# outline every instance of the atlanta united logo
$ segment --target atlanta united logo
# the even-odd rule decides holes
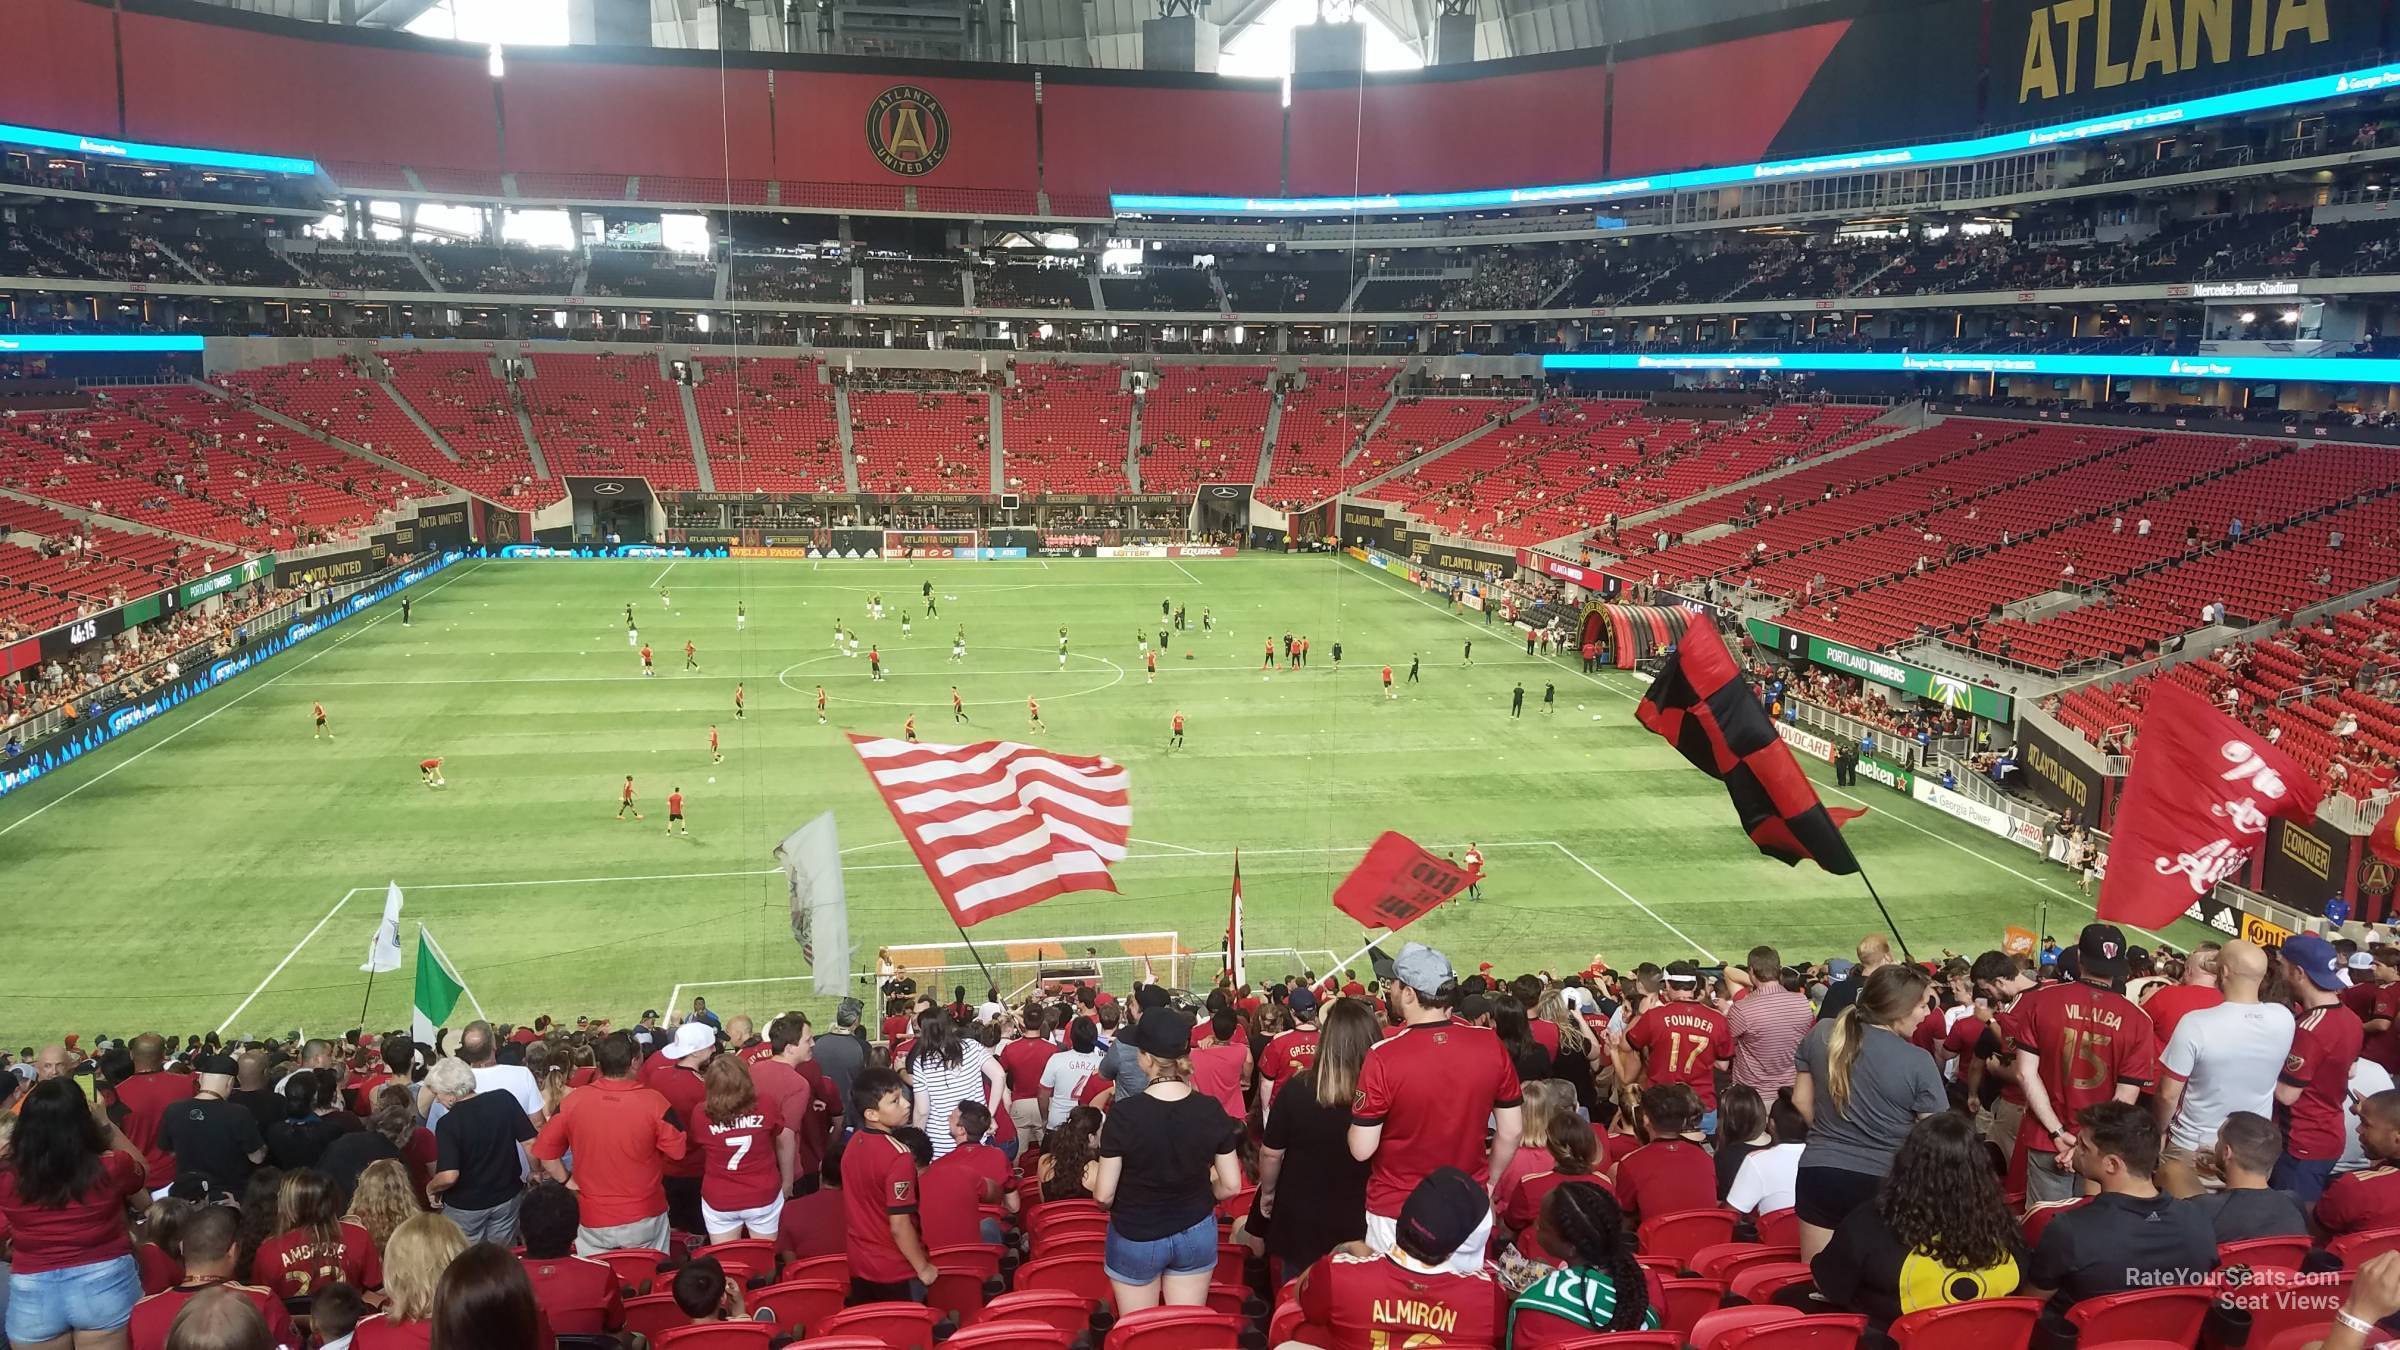
[[[867,118],[867,139],[872,153],[889,171],[906,176],[920,176],[934,170],[946,156],[950,134],[948,119],[939,102],[927,90],[911,85],[898,85],[885,90],[871,102]]]

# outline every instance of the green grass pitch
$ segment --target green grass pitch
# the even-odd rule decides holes
[[[912,710],[926,741],[1026,738],[1025,697],[1042,699],[1049,747],[1114,757],[1131,768],[1135,843],[1113,893],[1071,894],[978,927],[994,948],[1033,936],[1177,930],[1188,947],[1216,950],[1235,849],[1241,849],[1251,945],[1351,953],[1363,933],[1329,906],[1330,892],[1377,833],[1394,828],[1437,848],[1479,842],[1488,856],[1485,901],[1451,903],[1406,934],[1509,969],[1671,959],[1698,949],[1736,961],[1760,940],[1822,959],[1885,927],[1856,880],[1773,864],[1741,838],[1724,793],[1631,719],[1639,681],[1525,656],[1522,644],[1349,559],[1262,557],[1223,561],[884,562],[462,562],[416,587],[413,625],[389,602],[0,802],[10,977],[0,989],[0,1042],[36,1045],[66,1032],[342,1030],[360,1024],[364,956],[388,880],[407,891],[406,931],[429,925],[493,1018],[630,1014],[699,992],[730,1012],[825,1007],[809,990],[769,851],[786,830],[830,807],[844,840],[858,966],[879,946],[957,938],[841,733],[897,734]],[[2067,935],[2089,918],[2066,872],[1872,784],[1850,835],[1917,956],[1988,948],[2011,921]],[[1136,634],[1156,635],[1162,598],[1187,605],[1191,623],[1146,683]],[[1260,673],[1262,643],[1288,630],[1312,639],[1310,669]],[[878,685],[830,643],[837,620],[883,650],[889,679]],[[407,969],[376,981],[367,1026],[406,1023]],[[622,614],[631,603],[659,674],[641,679]],[[1423,679],[1388,702],[1377,685],[1385,661],[1403,678],[1414,653]],[[612,819],[624,774],[635,774],[645,821]],[[692,836],[667,836],[663,798],[681,786]],[[444,755],[447,789],[421,787],[415,764]],[[336,739],[312,740],[309,706],[326,704]],[[974,725],[952,728],[947,692],[958,683]],[[1168,721],[1182,709],[1189,748],[1167,752]],[[748,682],[749,720],[731,718],[735,680]],[[812,690],[830,690],[832,725],[817,724]],[[970,657],[950,663],[950,635],[963,623]],[[685,640],[696,641],[704,674],[682,671]],[[934,582],[941,616],[922,617],[924,580]],[[724,764],[705,752],[710,722],[723,733]],[[1507,716],[1517,681],[1528,685],[1526,716]],[[1541,714],[1543,682],[1558,684],[1556,714]],[[1072,639],[1066,670],[1055,659],[1060,624]]]

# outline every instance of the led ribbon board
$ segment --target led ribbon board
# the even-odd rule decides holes
[[[204,349],[204,339],[198,336],[144,335],[65,335],[0,333],[0,355],[21,354],[91,354],[179,352],[198,353]]]
[[[98,159],[184,166],[309,177],[317,174],[319,166],[311,159],[136,142],[117,138],[82,135],[0,123],[0,143],[20,145]]]
[[[1592,202],[1696,188],[1967,161],[2400,87],[2400,64],[2292,81],[2189,100],[2136,111],[1956,141],[1667,173],[1613,181],[1491,190],[1342,197],[1270,198],[1111,194],[1111,207],[1117,215],[1176,214],[1289,216],[1435,212]]]
[[[2245,357],[2031,354],[1815,353],[1686,354],[1580,353],[1545,356],[1542,363],[1544,371],[1685,371],[1748,370],[1772,372],[1849,372],[1935,374],[1998,374],[2171,379],[2225,379],[2250,382],[2400,383],[2400,358],[2259,356]]]

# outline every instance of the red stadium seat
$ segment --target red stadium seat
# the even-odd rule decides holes
[[[2220,1267],[2242,1266],[2298,1269],[2307,1252],[2313,1247],[2310,1239],[2303,1235],[2251,1239],[2221,1244],[2218,1249]]]
[[[1129,1314],[1112,1325],[1104,1341],[1103,1350],[1221,1350],[1238,1339],[1248,1325],[1240,1316],[1198,1311],[1187,1307],[1154,1307]]]
[[[1708,1246],[1730,1241],[1738,1215],[1731,1209],[1698,1210],[1646,1219],[1638,1226],[1637,1249],[1644,1254],[1672,1257],[1688,1262],[1695,1253]]]
[[[1716,1350],[1729,1336],[1745,1328],[1799,1319],[1805,1315],[1797,1310],[1778,1306],[1746,1305],[1720,1309],[1704,1314],[1689,1332],[1687,1339],[1694,1350]]]
[[[1017,1269],[1013,1283],[1018,1290],[1055,1290],[1074,1294],[1113,1309],[1113,1289],[1097,1255],[1092,1256],[1042,1257],[1026,1262]]]
[[[2215,1291],[2211,1286],[2198,1285],[2133,1291],[2083,1300],[2068,1311],[2069,1320],[2076,1326],[2082,1344],[2110,1344],[2125,1338],[2152,1337],[2190,1345],[2197,1339]]]
[[[824,1278],[788,1279],[764,1288],[747,1291],[744,1306],[754,1311],[764,1309],[772,1312],[779,1326],[786,1330],[813,1331],[825,1320],[841,1310],[847,1301],[849,1285],[846,1277],[839,1281]]]
[[[1693,1253],[1684,1263],[1685,1267],[1697,1276],[1728,1281],[1742,1268],[1764,1262],[1788,1262],[1800,1259],[1797,1246],[1777,1246],[1753,1243],[1720,1243],[1711,1245]]]
[[[1659,1310],[1662,1326],[1672,1331],[1689,1331],[1701,1316],[1719,1307],[1728,1286],[1724,1281],[1692,1277],[1674,1277],[1660,1281],[1665,1305]]]
[[[664,1331],[649,1338],[656,1350],[766,1350],[772,1340],[784,1332],[775,1323],[744,1320],[696,1324]]]
[[[2390,1251],[2400,1250],[2400,1227],[2356,1231],[2333,1239],[2327,1245],[2327,1249],[2342,1261],[2344,1269],[2354,1271],[2374,1256]]]
[[[1754,1222],[1760,1243],[1772,1245],[1797,1245],[1799,1238],[1799,1226],[1795,1209],[1785,1208],[1759,1214]]]
[[[951,1350],[1067,1350],[1075,1337],[1069,1332],[1035,1321],[1011,1320],[981,1322],[960,1330],[942,1344]]]
[[[781,1282],[809,1280],[837,1280],[846,1287],[850,1277],[846,1254],[832,1254],[789,1261],[780,1269],[778,1277]]]
[[[885,1342],[874,1337],[853,1335],[843,1335],[811,1339],[792,1343],[789,1350],[888,1350]]]
[[[683,1312],[669,1292],[638,1297],[625,1302],[626,1321],[625,1329],[653,1337],[666,1330],[688,1324],[690,1320]]]
[[[1904,1315],[1890,1325],[1889,1334],[1902,1350],[2024,1350],[2046,1301],[2032,1298],[2001,1298],[1931,1308]]]
[[[646,1290],[657,1277],[659,1264],[666,1259],[663,1252],[648,1248],[615,1249],[597,1254],[594,1258],[610,1266],[622,1284],[637,1291]]]
[[[1717,1350],[1855,1350],[1866,1330],[1868,1320],[1862,1315],[1805,1315],[1786,1321],[1752,1324],[1728,1333],[1716,1342]]]
[[[2331,1321],[2346,1299],[2355,1278],[2354,1272],[2342,1271],[2336,1279],[2309,1275],[2296,1270],[2253,1266],[2240,1288],[2240,1302],[2251,1314],[2250,1344],[2259,1345],[2295,1327],[2321,1326]]]
[[[1063,1243],[1089,1242],[1105,1239],[1109,1220],[1104,1216],[1077,1216],[1062,1217],[1032,1230],[1033,1251],[1038,1256]]]
[[[1038,1238],[1059,1224],[1079,1219],[1099,1221],[1104,1228],[1108,1218],[1108,1212],[1094,1201],[1075,1199],[1042,1202],[1025,1211],[1025,1226],[1029,1232]],[[1038,1178],[1032,1178],[1033,1183],[1038,1187]]]
[[[1769,1304],[1784,1301],[1780,1296],[1791,1290],[1813,1286],[1813,1271],[1808,1264],[1794,1261],[1763,1263],[1746,1266],[1730,1279],[1730,1291],[1737,1299],[1754,1304]]]
[[[870,1337],[891,1350],[931,1350],[935,1342],[935,1328],[940,1316],[934,1309],[917,1304],[885,1302],[865,1304],[843,1310],[827,1319],[820,1331],[821,1336],[849,1335]]]
[[[729,1277],[739,1284],[746,1285],[754,1275],[775,1275],[775,1242],[767,1239],[739,1239],[702,1247],[692,1254],[695,1259],[705,1256],[716,1259]]]
[[[1549,1343],[1550,1350],[1683,1350],[1684,1342],[1680,1333],[1668,1331],[1629,1331],[1598,1334]]]
[[[978,1321],[1038,1322],[1058,1328],[1072,1336],[1080,1333],[1087,1327],[1095,1302],[1082,1295],[1060,1290],[1018,1289],[994,1298],[983,1308]]]

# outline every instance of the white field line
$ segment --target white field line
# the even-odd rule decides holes
[[[339,636],[275,675],[261,679],[196,719],[153,741],[47,802],[0,828],[0,836],[5,836],[57,806],[209,721],[219,714],[274,685],[354,637],[368,630],[395,611],[387,609]],[[425,591],[428,597],[466,574],[462,572]],[[478,560],[470,570],[482,567],[482,560]]]
[[[228,1016],[215,1030],[220,1034],[224,1033],[233,1023],[309,943],[346,905],[362,888],[352,888],[341,897],[268,973],[253,990]]]
[[[656,590],[663,584],[667,577],[675,568],[680,560],[670,562],[648,585],[648,589]]]

